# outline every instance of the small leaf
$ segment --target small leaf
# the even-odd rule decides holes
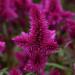
[[[20,51],[22,49],[17,46],[15,46],[14,50],[16,51]]]
[[[51,66],[57,68],[64,70],[67,68],[65,67],[64,67],[61,65],[54,63],[47,63],[48,66]]]
[[[36,75],[33,73],[28,73],[25,75]]]
[[[7,72],[8,68],[5,68],[0,71],[0,75],[7,75]]]
[[[66,71],[66,75],[73,75],[72,72],[72,70],[71,69],[67,69]]]
[[[64,50],[60,49],[58,53],[59,56],[64,56],[65,53]]]

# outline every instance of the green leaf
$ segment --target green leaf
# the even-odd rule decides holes
[[[45,71],[49,71],[51,67],[52,66],[47,65],[45,69]]]
[[[33,0],[34,3],[40,3],[40,0]]]
[[[0,71],[0,75],[7,75],[7,72],[8,68],[5,68]]]
[[[16,51],[20,51],[22,49],[17,46],[15,46],[14,50]]]
[[[73,75],[72,72],[72,70],[71,69],[67,69],[66,71],[66,75]]]
[[[54,63],[47,63],[47,65],[52,67],[62,69],[60,70],[65,70],[67,68],[62,66],[62,65]]]
[[[28,73],[25,75],[36,75],[33,73]]]
[[[6,24],[4,22],[3,27],[3,33],[7,36],[8,36]]]
[[[64,56],[65,54],[64,50],[60,49],[58,53],[59,56]]]

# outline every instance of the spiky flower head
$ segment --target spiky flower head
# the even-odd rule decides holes
[[[32,5],[30,12],[30,21],[31,27],[29,33],[22,32],[21,35],[17,36],[18,37],[13,38],[13,40],[16,44],[17,45],[23,49],[24,50],[28,52],[29,52],[29,56],[30,58],[28,64],[29,64],[28,67],[30,65],[32,70],[37,72],[38,71],[41,69],[44,69],[46,63],[49,55],[56,51],[58,46],[56,41],[55,40],[55,31],[52,31],[48,30],[47,20],[46,22],[45,17],[43,13],[37,5]]]

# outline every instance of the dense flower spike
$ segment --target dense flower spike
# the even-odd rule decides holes
[[[0,52],[1,54],[4,50],[5,46],[5,42],[0,41]]]
[[[15,11],[14,0],[10,1],[12,0],[0,0],[0,17],[3,17],[3,19],[9,21],[7,20],[11,20],[18,17]]]
[[[0,75],[7,73],[7,75],[28,75],[32,73],[33,73],[36,75],[65,75],[65,74],[68,75],[70,72],[67,74],[67,70],[71,71],[71,67],[73,71],[74,67],[75,66],[71,66],[74,64],[75,56],[75,17],[75,13],[74,13],[63,8],[62,4],[65,5],[62,2],[62,0],[0,0]],[[14,36],[17,35],[16,37],[12,38],[12,36]],[[20,36],[16,34],[20,34],[19,33],[21,32]],[[52,63],[58,63],[56,64],[50,64]],[[50,69],[50,72],[46,72],[49,71]],[[73,75],[73,72],[72,74],[69,75]],[[69,59],[72,58],[74,59]],[[71,60],[73,61],[70,61]],[[63,69],[65,70],[62,70]],[[10,72],[7,72],[8,71]]]
[[[54,34],[55,31],[49,31],[48,28],[47,21],[46,23],[45,17],[41,10],[40,10],[38,6],[34,5],[31,7],[30,14],[30,19],[31,23],[30,21],[31,25],[30,32],[28,34],[23,32],[22,33],[21,35],[14,38],[13,39],[14,42],[23,49],[26,51],[24,52],[28,51],[29,52],[30,60],[29,58],[29,63],[32,68],[32,70],[37,72],[41,70],[39,69],[44,69],[45,67],[45,65],[47,61],[48,56],[52,53],[55,52],[58,46],[56,42],[54,36],[55,36],[55,32]],[[27,69],[27,66],[26,67]]]
[[[58,25],[62,22],[65,21],[70,18],[71,20],[75,15],[75,14],[69,11],[65,11],[62,6],[61,1],[62,0],[41,0],[41,5],[42,9],[45,13],[46,18],[48,21],[48,25],[53,26],[51,27],[56,28],[54,27]]]
[[[62,5],[61,4],[61,0],[42,0],[42,2],[40,2],[45,4],[41,4],[45,7],[43,9],[46,15],[48,21],[50,25],[55,25],[61,21],[62,20],[61,15],[61,14],[63,11]]]
[[[45,12],[48,12],[46,13],[51,12],[51,13],[54,12],[62,12],[63,10],[61,3],[61,0],[41,0],[42,6],[45,6],[43,8]]]
[[[68,21],[67,19],[68,31],[67,32],[72,39],[75,39],[75,21],[71,19],[69,19]]]
[[[20,15],[24,14],[23,13],[27,13],[28,9],[29,10],[32,3],[32,0],[15,0],[15,2],[18,6],[17,9],[18,7],[22,9],[21,11],[20,10],[19,8],[18,11],[23,12],[22,11],[23,9],[24,12],[21,14]]]

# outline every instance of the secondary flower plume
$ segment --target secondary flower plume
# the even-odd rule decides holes
[[[0,0],[0,17],[4,17],[2,18],[7,21],[12,20],[18,17],[15,10],[15,1],[14,0],[10,1],[12,0]]]

